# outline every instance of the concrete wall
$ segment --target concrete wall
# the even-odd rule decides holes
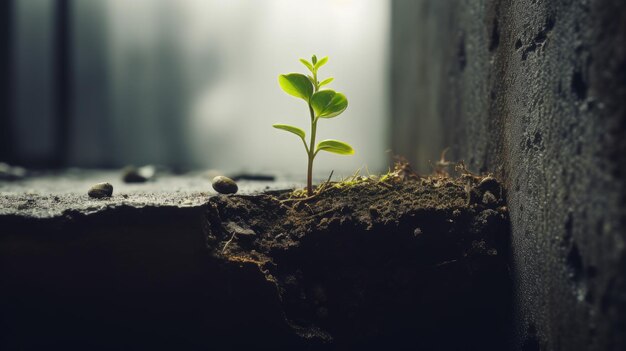
[[[482,1],[396,0],[392,9],[392,97],[394,152],[406,155],[423,171],[427,170],[428,160],[436,160],[442,148],[450,146],[450,159],[464,159],[474,171],[494,172],[506,182],[512,224],[512,270],[516,293],[516,322],[512,349],[524,350],[626,350],[626,189],[626,3],[622,0],[486,0]]]

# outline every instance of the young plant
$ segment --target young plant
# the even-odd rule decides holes
[[[318,81],[318,69],[328,62],[328,56],[319,60],[313,54],[311,62],[300,58],[301,63],[307,67],[311,74],[307,75],[296,73],[285,74],[279,75],[278,80],[281,88],[288,94],[304,100],[308,105],[310,115],[311,133],[308,146],[305,132],[301,128],[283,124],[274,124],[272,127],[290,132],[300,137],[303,142],[308,158],[307,181],[307,195],[312,196],[312,178],[313,162],[319,151],[324,151],[344,155],[354,154],[353,148],[348,144],[337,140],[329,139],[321,141],[315,146],[317,124],[320,118],[327,119],[338,116],[345,111],[348,105],[347,98],[342,94],[330,89],[320,90],[335,79],[331,77]]]

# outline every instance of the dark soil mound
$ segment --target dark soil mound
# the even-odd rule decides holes
[[[400,180],[397,176],[386,180],[358,178],[349,182],[335,184],[312,198],[303,200],[289,198],[289,193],[270,194],[259,196],[219,197],[211,199],[209,214],[210,231],[209,246],[216,249],[215,254],[235,262],[253,262],[259,265],[267,278],[276,284],[287,320],[297,333],[313,342],[351,349],[401,347],[440,349],[499,349],[507,336],[510,290],[507,277],[508,219],[501,188],[493,178],[467,177],[455,180],[445,177]]]

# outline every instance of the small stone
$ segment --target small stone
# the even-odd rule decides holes
[[[232,179],[236,181],[244,180],[251,181],[274,181],[276,177],[273,175],[266,174],[250,173],[239,173],[241,174],[231,175]]]
[[[225,229],[229,232],[234,235],[249,237],[257,235],[255,231],[249,228],[245,228],[234,222],[227,222],[225,225]]]
[[[89,189],[88,194],[90,197],[95,198],[100,198],[111,197],[113,192],[113,186],[109,183],[103,182],[105,183],[98,183],[94,185]]]
[[[123,169],[122,178],[125,183],[142,183],[147,181],[153,178],[156,171],[154,166],[148,166],[150,165],[138,168],[136,168],[133,166],[129,166]]]
[[[485,191],[482,198],[482,203],[486,205],[490,205],[494,204],[498,201],[496,197],[489,191]]]
[[[212,187],[218,192],[224,194],[233,194],[238,191],[238,187],[235,181],[227,177],[223,176],[216,176],[212,181]]]

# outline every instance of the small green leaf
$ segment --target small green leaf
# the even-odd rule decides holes
[[[306,60],[301,58],[300,61],[303,65],[305,65],[312,73],[314,70],[314,69],[313,65]]]
[[[317,145],[315,153],[321,151],[325,151],[342,155],[350,155],[354,154],[354,150],[349,144],[336,140],[323,140]]]
[[[315,85],[315,81],[313,77],[309,75],[307,75],[307,77],[311,83],[311,84]]]
[[[329,105],[336,93],[334,90],[322,90],[313,94],[313,95],[310,101],[311,105],[312,106],[316,116],[321,116],[328,105]]]
[[[321,87],[330,83],[335,79],[333,77],[329,77],[331,78],[328,78],[322,81],[319,85],[319,87]]]
[[[314,63],[314,69],[317,70],[328,62],[328,58],[327,56]]]
[[[304,142],[305,136],[305,132],[301,129],[297,127],[292,126],[283,124],[273,124],[273,128],[284,130],[292,133],[300,137]]]
[[[314,66],[317,62],[317,58],[316,55],[313,55],[312,58],[312,62]]]
[[[326,118],[330,118],[335,117],[339,115],[345,111],[348,105],[348,101],[346,97],[341,93],[336,93],[330,103],[326,108],[320,117]]]
[[[290,73],[292,74],[281,75],[280,74],[278,78],[280,86],[287,94],[304,99],[305,101],[309,101],[310,98],[313,93],[313,85],[305,75],[297,73]]]
[[[331,118],[339,115],[347,108],[348,102],[346,97],[342,94],[329,89],[319,91],[314,94],[313,95],[310,101],[315,113],[317,117],[326,118]]]

